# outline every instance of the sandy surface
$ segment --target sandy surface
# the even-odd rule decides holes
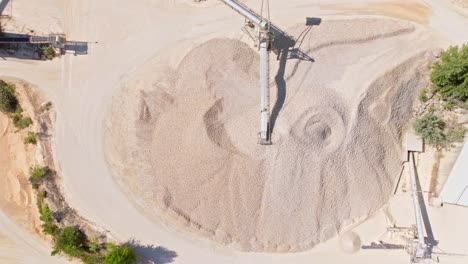
[[[32,236],[21,227],[8,218],[10,217],[6,215],[0,209],[0,263],[17,264],[45,264],[51,263],[56,264],[69,263],[64,258],[56,256],[50,256],[50,249],[44,242],[37,238]]]
[[[266,147],[257,144],[258,56],[249,46],[238,41],[223,39],[211,40],[195,48],[184,57],[177,69],[158,78],[150,69],[136,77],[136,83],[129,83],[124,91],[115,97],[106,135],[110,165],[116,167],[123,186],[129,186],[146,212],[158,208],[182,223],[213,239],[250,251],[295,251],[307,249],[333,236],[344,227],[371,214],[387,201],[400,170],[400,134],[411,115],[411,105],[419,89],[428,85],[425,76],[428,61],[424,56],[424,34],[416,31],[411,24],[376,19],[370,20],[353,20],[323,21],[320,26],[311,28],[300,26],[287,31],[305,35],[300,45],[303,50],[314,57],[314,62],[280,59],[281,67],[275,77],[276,81],[271,90],[279,90],[273,113],[279,113],[273,128],[272,146]],[[392,48],[396,42],[412,47],[398,49],[400,59],[388,65],[396,68],[385,71],[381,68],[396,51]],[[375,68],[364,72],[358,79],[352,72],[364,66]],[[147,87],[143,86],[144,78],[151,78]],[[414,46],[418,40],[420,47]]]
[[[12,123],[11,119],[2,113],[0,113],[0,148],[2,152],[0,158],[0,263],[62,263],[64,260],[50,258],[50,250],[47,245],[43,240],[44,236],[40,234],[40,222],[36,205],[36,197],[28,181],[28,175],[29,167],[36,164],[36,146],[26,145],[22,142],[27,132],[36,129],[34,124],[27,129],[18,132]],[[32,106],[20,81],[2,78],[2,80],[13,82],[16,86],[16,92],[19,97],[25,115],[34,118]]]
[[[35,203],[35,196],[31,187],[28,181],[28,171],[29,167],[35,164],[35,146],[25,145],[23,142],[27,130],[16,132],[17,130],[12,123],[11,119],[2,113],[0,113],[0,149],[2,149],[2,154],[0,157],[0,168],[3,168],[0,172],[0,208],[19,224],[30,231],[38,233],[39,224],[37,209]],[[31,116],[31,107],[25,96],[20,96],[25,115]],[[24,94],[23,89],[18,86],[17,93]]]
[[[69,203],[87,218],[109,230],[111,236],[121,240],[135,238],[148,245],[163,246],[166,250],[142,250],[151,259],[172,259],[174,263],[272,263],[309,263],[313,261],[337,263],[366,263],[370,262],[403,263],[408,261],[407,253],[400,251],[364,251],[351,255],[340,252],[339,240],[332,239],[310,251],[294,254],[241,253],[223,248],[219,248],[208,242],[188,237],[185,232],[174,231],[174,224],[169,227],[161,222],[153,221],[139,211],[115,182],[104,159],[103,140],[105,114],[111,103],[111,98],[134,73],[154,58],[160,58],[163,64],[174,69],[189,51],[208,40],[216,38],[227,38],[243,39],[239,29],[243,21],[232,10],[212,1],[196,6],[188,1],[152,1],[146,0],[129,2],[124,0],[80,1],[69,0],[64,2],[63,15],[54,13],[54,17],[62,17],[63,29],[70,39],[100,41],[97,45],[91,44],[88,56],[66,56],[59,60],[43,63],[10,59],[0,65],[2,72],[11,76],[25,78],[45,92],[56,103],[57,115],[55,140],[63,178],[63,187]],[[448,1],[429,0],[410,2],[426,3],[431,10],[426,27],[436,34],[435,40],[424,42],[443,47],[464,42],[468,39],[468,23],[465,17],[447,5]],[[284,29],[304,22],[306,16],[327,18],[348,17],[340,11],[321,8],[320,4],[363,3],[380,3],[389,1],[372,0],[314,1],[289,1],[273,0],[272,19]],[[441,243],[446,243],[445,251],[468,252],[458,235],[468,232],[463,226],[446,224],[454,219],[462,220],[467,218],[460,209],[444,207],[442,211],[431,207],[429,212],[437,221],[433,227],[440,230]],[[379,213],[363,225],[355,229],[364,244],[377,240],[386,225],[385,217]],[[377,78],[406,59],[398,57],[399,62],[393,63],[394,53],[387,58],[393,65],[379,68],[383,71],[373,76]],[[25,0],[14,0],[23,3],[23,8],[32,9],[48,5],[42,1],[37,5]],[[407,208],[401,207],[399,216],[408,222],[412,221],[412,212]],[[444,263],[465,263],[466,259],[457,259],[446,257]],[[43,27],[41,17],[36,15],[33,24]],[[409,199],[398,200],[396,204],[411,204]],[[253,8],[258,2],[247,1]],[[355,12],[352,17],[368,14]],[[361,75],[353,73],[357,78]]]

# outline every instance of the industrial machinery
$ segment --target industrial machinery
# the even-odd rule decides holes
[[[424,233],[424,226],[422,214],[421,203],[425,203],[420,197],[420,191],[418,187],[416,167],[414,159],[414,153],[423,152],[423,143],[422,139],[418,137],[413,134],[408,133],[406,136],[406,157],[408,162],[411,186],[411,192],[413,200],[413,204],[415,217],[417,236],[417,241],[413,244],[412,261],[414,263],[419,262],[424,260],[430,258],[430,246],[426,243]]]
[[[270,117],[269,86],[269,52],[270,52],[273,39],[273,35],[269,19],[268,20],[263,18],[263,9],[266,8],[267,17],[269,17],[269,2],[268,0],[262,1],[261,15],[259,15],[244,5],[234,0],[220,0],[225,4],[230,7],[241,15],[244,16],[247,22],[244,28],[245,32],[252,38],[254,39],[259,50],[260,60],[260,119],[259,144],[266,145],[271,144]],[[249,32],[252,28],[256,30],[252,33]]]
[[[39,44],[48,44],[54,49],[57,54],[63,54],[67,52],[74,52],[75,55],[82,55],[87,54],[88,48],[88,42],[82,41],[67,41],[65,34],[51,34],[47,36],[34,36],[19,34],[9,33],[5,33],[6,36],[0,37],[0,44]]]

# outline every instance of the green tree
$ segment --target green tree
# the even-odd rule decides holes
[[[14,126],[20,130],[28,127],[33,123],[31,118],[27,117],[25,117],[20,113],[15,113],[12,118]]]
[[[447,50],[441,53],[441,59],[433,65],[433,69],[431,75],[431,80],[434,85],[435,91],[441,94],[444,99],[451,99],[463,102],[468,102],[468,45],[451,47]]]
[[[58,228],[54,222],[54,219],[51,211],[47,203],[43,203],[39,209],[40,213],[40,219],[43,223],[41,226],[44,233],[47,234],[52,235],[56,235]]]
[[[50,171],[48,167],[31,167],[30,169],[30,173],[29,182],[32,184],[33,188],[37,189],[39,187],[39,183],[41,182],[43,178],[47,176],[47,175]]]
[[[131,264],[135,262],[137,258],[137,257],[134,251],[129,247],[124,245],[119,245],[121,246],[112,246],[109,253],[106,255],[104,263],[107,264]]]
[[[70,256],[74,257],[78,257],[82,255],[85,251],[86,245],[86,237],[84,233],[78,228],[73,226],[69,226],[62,229],[56,239],[56,242],[54,250],[52,253],[53,255],[57,253],[62,252]]]
[[[14,91],[14,87],[1,80],[0,81],[0,111],[6,113],[14,113],[19,104]]]
[[[36,135],[34,132],[28,132],[26,137],[24,139],[24,143],[27,144],[31,144],[35,145],[37,144],[37,140]]]
[[[446,125],[444,121],[439,117],[433,113],[429,112],[416,120],[414,124],[414,128],[417,134],[423,137],[428,144],[438,147],[442,147],[446,145],[447,141],[445,132],[444,130]]]

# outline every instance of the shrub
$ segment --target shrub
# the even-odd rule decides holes
[[[84,264],[100,264],[104,263],[105,256],[103,254],[95,253],[85,253],[80,257]]]
[[[427,89],[422,89],[424,90],[421,90],[418,97],[419,101],[420,101],[424,103],[428,101],[429,99],[429,97],[427,95]]]
[[[27,144],[31,144],[35,145],[37,144],[37,140],[36,135],[34,132],[28,132],[26,138],[25,136],[24,143]]]
[[[57,253],[62,252],[70,256],[74,257],[78,257],[84,254],[86,245],[86,237],[84,233],[78,228],[73,226],[69,226],[61,230],[56,239],[54,250],[52,253],[53,256]]]
[[[38,192],[37,197],[37,206],[40,208],[44,202],[44,200],[47,196],[47,192],[45,190],[41,190],[43,191]]]
[[[135,262],[137,258],[137,257],[134,251],[130,247],[123,245],[119,245],[121,246],[111,246],[110,248],[110,252],[106,255],[104,263],[107,264],[130,264]]]
[[[454,101],[452,100],[447,100],[442,102],[442,107],[444,110],[451,111],[454,109],[455,105]]]
[[[439,117],[432,112],[429,112],[421,117],[415,121],[414,126],[416,133],[423,137],[428,144],[438,147],[443,147],[447,143],[446,136],[444,130],[446,125],[444,121]]]
[[[15,113],[13,116],[13,123],[16,128],[20,129],[20,130],[28,127],[33,123],[31,118],[27,117],[22,117],[24,116],[20,113]]]
[[[57,234],[58,228],[54,221],[54,218],[52,213],[47,203],[43,203],[41,207],[39,208],[40,214],[40,219],[43,223],[41,226],[44,233],[47,234],[55,236]]]
[[[14,113],[17,108],[19,104],[15,94],[14,86],[12,86],[1,80],[0,81],[0,111],[6,113]]]
[[[459,124],[457,124],[452,127],[448,128],[447,131],[446,137],[449,142],[463,142],[467,130],[466,129],[463,125]]]
[[[59,229],[58,228],[54,221],[55,221],[53,214],[45,200],[47,193],[47,192],[43,190],[37,193],[37,205],[39,212],[40,216],[39,219],[44,223],[41,225],[43,233],[48,234],[54,236],[56,235]]]
[[[32,184],[33,188],[37,189],[40,183],[44,177],[46,177],[49,172],[49,168],[47,167],[31,167],[30,169],[30,173],[29,182]]]
[[[41,60],[50,60],[54,58],[55,56],[55,52],[52,46],[48,44],[43,44],[39,46],[37,51]]]
[[[447,50],[441,53],[441,59],[433,65],[433,69],[431,75],[431,80],[434,85],[435,91],[441,94],[444,99],[451,99],[467,103],[468,99],[468,45],[462,45],[461,47],[455,46],[456,47],[451,47]]]

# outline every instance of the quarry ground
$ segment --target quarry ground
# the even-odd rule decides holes
[[[154,247],[161,246],[165,249],[148,249],[141,253],[158,262],[196,263],[309,263],[313,261],[335,263],[400,263],[408,260],[408,255],[402,251],[383,252],[379,251],[363,251],[349,256],[339,250],[339,238],[334,238],[308,251],[284,254],[258,253],[242,253],[187,234],[182,228],[152,219],[132,203],[128,196],[115,180],[106,163],[104,145],[105,119],[113,98],[123,85],[131,82],[142,69],[151,65],[176,69],[187,53],[208,40],[219,38],[230,38],[248,42],[239,30],[244,20],[217,1],[211,1],[195,4],[190,1],[106,1],[70,1],[46,0],[37,5],[23,0],[15,0],[15,20],[8,25],[15,30],[33,29],[37,32],[46,34],[52,31],[64,31],[69,39],[99,43],[89,45],[89,55],[75,57],[69,54],[57,60],[45,62],[27,61],[10,58],[0,64],[2,75],[25,79],[36,86],[54,102],[57,113],[55,137],[56,155],[63,178],[63,190],[69,203],[82,215],[108,231],[110,236],[117,240],[124,241],[132,238]],[[306,17],[319,17],[325,20],[368,18],[388,18],[409,20],[419,29],[429,32],[430,40],[421,44],[431,48],[463,43],[468,40],[468,21],[463,10],[450,5],[449,1],[320,1],[278,1],[271,1],[272,20],[281,27],[287,29],[304,23]],[[429,208],[434,231],[442,249],[455,253],[467,254],[468,250],[462,242],[463,219],[468,219],[468,211],[458,207],[446,206],[442,208]],[[385,210],[376,212],[372,218],[353,229],[365,244],[378,240],[385,229],[389,210],[399,226],[408,226],[413,224],[409,196],[400,194],[391,199]],[[18,225],[2,215],[0,229],[0,248],[4,245],[22,250],[26,244],[35,248],[35,252],[45,258],[48,253],[43,244],[25,235],[20,241],[9,230]],[[382,73],[392,69],[415,51],[410,46],[406,46],[394,63],[390,56],[388,66],[379,63]],[[430,156],[425,154],[427,164],[421,168],[421,174],[429,173]],[[463,258],[446,258],[444,263],[465,263]],[[29,263],[26,255],[16,263]],[[249,6],[256,7],[256,1],[245,1]],[[2,252],[7,260],[12,250]],[[366,75],[359,71],[357,77],[365,79]],[[54,258],[49,263],[64,261]],[[397,56],[398,50],[388,53]],[[44,20],[37,13],[44,15],[48,19]],[[146,77],[153,78],[151,71]],[[448,226],[457,226],[457,231]],[[422,40],[414,36],[413,41]]]

